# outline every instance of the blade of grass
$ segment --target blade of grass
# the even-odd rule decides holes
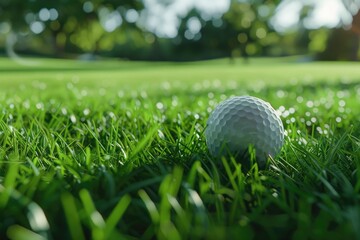
[[[4,189],[0,195],[0,208],[4,208],[7,205],[8,201],[13,189],[15,189],[16,183],[16,178],[18,177],[19,165],[19,157],[17,154],[13,154],[11,155],[10,156],[10,160],[8,165],[8,169],[5,177],[3,187]]]
[[[113,210],[110,215],[106,220],[105,225],[105,238],[106,238],[110,237],[112,232],[120,220],[123,215],[130,204],[131,202],[131,197],[128,195],[124,195],[120,200]]]
[[[46,238],[34,232],[19,225],[13,225],[9,227],[7,231],[7,236],[10,238],[8,239],[25,240],[46,240]]]
[[[72,239],[85,240],[85,236],[84,236],[80,220],[74,197],[69,193],[63,193],[61,196],[61,200],[64,211],[65,216],[69,229]]]

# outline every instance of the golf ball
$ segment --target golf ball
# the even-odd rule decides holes
[[[220,103],[211,114],[207,122],[207,126],[205,130],[205,136],[207,145],[210,153],[215,157],[227,156],[229,154],[237,159],[243,160],[249,158],[248,151],[250,145],[254,146],[257,163],[261,166],[264,166],[269,155],[273,157],[279,153],[284,141],[284,130],[282,122],[279,116],[270,104],[258,98],[250,96],[239,96],[230,98]]]

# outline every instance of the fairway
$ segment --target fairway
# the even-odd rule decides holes
[[[101,87],[116,86],[123,84],[129,87],[142,85],[147,87],[152,86],[158,87],[158,84],[163,82],[176,83],[182,85],[186,82],[186,86],[208,80],[208,81],[219,80],[223,83],[234,81],[248,85],[252,83],[280,84],[285,83],[311,83],[315,81],[337,82],[339,81],[350,82],[359,81],[360,71],[359,64],[355,62],[303,62],[299,57],[286,57],[282,58],[268,58],[250,59],[248,64],[241,59],[236,59],[232,64],[228,59],[193,62],[135,62],[118,60],[94,61],[89,62],[76,60],[46,59],[29,59],[23,60],[22,64],[4,58],[0,58],[0,70],[1,74],[0,78],[2,86],[10,86],[22,83],[24,84],[28,81],[44,81],[50,84],[57,84],[62,85],[63,82],[70,81],[74,81],[82,83],[86,86],[90,84]]]
[[[302,61],[300,57],[280,58],[252,58],[246,63],[241,59],[223,59],[193,62],[137,62],[109,59],[88,62],[75,60],[29,58],[20,63],[4,58],[0,59],[0,239],[246,239],[360,239],[360,64],[355,62],[320,62]],[[254,162],[249,170],[232,158],[215,159],[209,153],[203,136],[207,120],[214,107],[227,98],[242,95],[252,95],[270,102],[280,116],[285,128],[285,143],[279,155],[268,159],[266,168],[260,168]]]

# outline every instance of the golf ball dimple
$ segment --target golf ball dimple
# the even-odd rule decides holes
[[[251,144],[254,148],[259,165],[264,165],[269,155],[273,157],[279,153],[284,141],[284,128],[280,118],[270,104],[258,98],[250,96],[239,96],[230,98],[220,103],[211,114],[207,122],[205,133],[206,142],[210,153],[215,157],[225,156],[230,153],[231,155],[242,158],[248,153],[248,149]]]

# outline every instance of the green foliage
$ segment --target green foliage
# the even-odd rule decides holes
[[[240,51],[240,56],[245,56],[243,57],[258,55],[266,55],[266,47],[277,41],[279,37],[272,28],[269,22],[270,19],[274,14],[276,7],[276,1],[271,1],[267,2],[263,1],[231,1],[231,7],[224,17],[225,21],[234,32],[234,33],[230,35],[228,39],[232,54],[236,56],[235,50]]]
[[[132,9],[139,10],[143,8],[142,1],[121,1],[121,4],[111,0],[85,1],[86,0],[76,1],[63,0],[57,1],[41,1],[37,0],[31,1],[5,1],[0,2],[0,22],[10,25],[11,31],[17,35],[18,44],[25,43],[30,51],[60,56],[67,52],[75,53],[105,51],[109,50],[113,46],[109,46],[109,41],[102,39],[108,34],[104,26],[100,26],[103,17],[100,13],[103,11],[103,15],[108,15],[115,12],[120,15],[120,12],[124,15],[128,9]],[[125,22],[123,28],[132,31],[139,31],[137,27],[133,24]],[[31,28],[33,23],[39,23],[44,29],[38,32],[34,32]],[[49,19],[42,19],[39,14],[44,9],[49,15]],[[84,6],[91,4],[88,10]],[[114,42],[115,37],[109,34]],[[55,12],[52,17],[50,10]],[[17,34],[22,31],[24,34]],[[23,50],[23,46],[19,49]]]
[[[259,59],[248,64],[229,65],[223,60],[185,64],[167,64],[116,62],[99,62],[88,65],[80,62],[57,60],[49,60],[34,67],[18,66],[5,59],[0,59],[7,79],[1,78],[0,113],[0,219],[0,238],[27,239],[154,239],[235,239],[271,238],[316,239],[359,238],[360,145],[358,66],[350,63],[324,64],[315,63],[297,64],[288,60]],[[226,97],[246,94],[257,96],[270,102],[280,113],[287,133],[285,144],[280,154],[269,161],[266,169],[259,169],[255,162],[247,169],[232,158],[216,160],[209,155],[203,136],[207,118],[211,110]],[[299,76],[294,81],[293,74]],[[255,152],[250,148],[250,155]]]
[[[313,54],[323,60],[357,60],[359,56],[358,23],[356,12],[358,9],[352,1],[341,1],[350,15],[354,15],[351,29],[318,29],[308,30],[304,20],[314,12],[315,3],[303,3],[299,15],[298,26],[288,32],[277,32],[271,22],[277,11],[278,7],[286,5],[287,1],[273,0],[229,0],[231,6],[225,13],[221,12],[212,14],[207,13],[194,5],[188,12],[174,14],[174,19],[179,21],[177,32],[173,38],[163,38],[154,30],[149,30],[146,23],[151,20],[152,13],[151,7],[156,6],[163,9],[171,14],[174,8],[178,8],[176,1],[167,1],[155,0],[151,5],[142,0],[133,1],[129,0],[123,1],[104,0],[88,1],[84,0],[78,1],[62,0],[56,1],[26,0],[2,0],[0,4],[0,51],[11,52],[13,47],[16,52],[38,54],[60,57],[71,57],[84,53],[137,60],[194,60],[227,57],[231,58],[257,56],[278,56],[298,54]],[[193,33],[189,26],[190,20],[195,20],[200,26],[198,31]],[[130,21],[127,17],[129,13],[135,14],[136,18]],[[163,24],[176,24],[168,22]]]

